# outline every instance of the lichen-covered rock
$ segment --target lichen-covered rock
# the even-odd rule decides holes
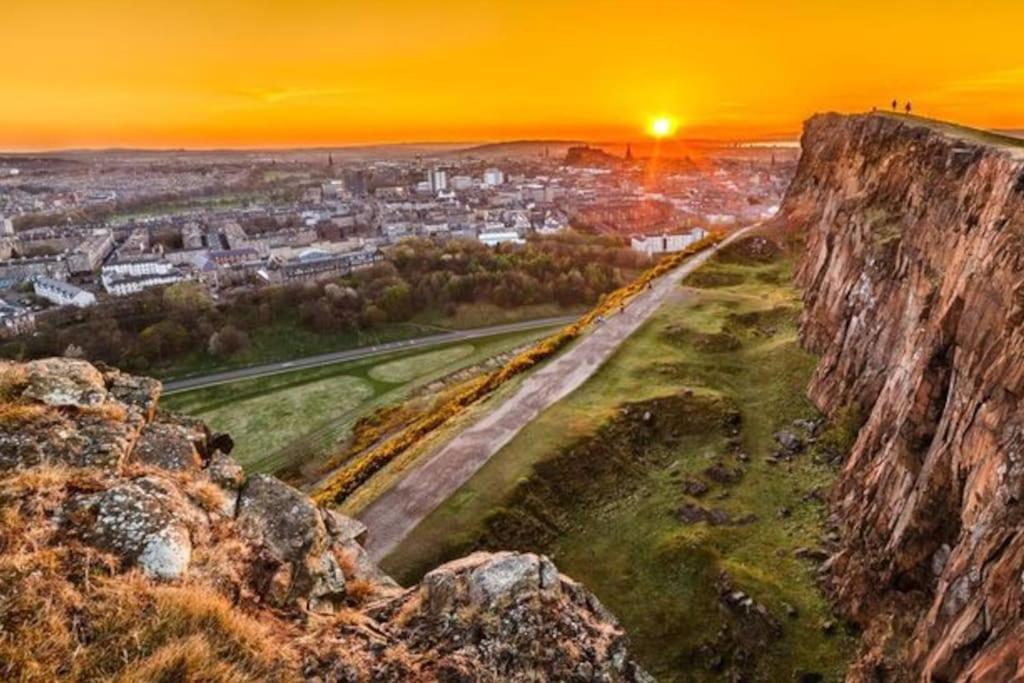
[[[202,460],[196,445],[202,443],[205,437],[203,433],[180,424],[162,421],[148,423],[142,430],[132,453],[132,461],[137,463],[174,471],[198,471],[202,465]]]
[[[419,587],[373,611],[395,631],[412,653],[443,660],[443,670],[438,677],[447,680],[523,681],[555,680],[653,681],[628,655],[626,638],[612,615],[582,586],[560,575],[548,558],[528,553],[477,553],[444,565],[426,574]]]
[[[290,564],[289,584],[286,590],[276,589],[272,595],[308,599],[311,608],[329,610],[330,603],[341,600],[345,593],[345,579],[334,555],[330,550],[326,528],[314,503],[302,493],[273,477],[259,474],[250,477],[241,491],[238,502],[237,521],[240,530],[265,550],[269,559],[275,563],[272,579],[276,576],[280,585],[282,564]]]
[[[369,532],[362,523],[316,505],[299,491],[268,475],[248,476],[230,456],[231,438],[211,435],[200,421],[158,411],[159,384],[104,368],[101,376],[81,361],[40,362],[31,374],[24,365],[5,366],[3,397],[9,418],[0,429],[0,521],[4,607],[0,613],[0,656],[28,633],[38,644],[40,628],[55,642],[33,661],[35,647],[20,664],[0,663],[4,678],[23,680],[74,678],[80,661],[101,662],[102,678],[116,678],[128,672],[173,670],[172,678],[206,677],[256,680],[383,681],[617,681],[650,680],[629,658],[625,637],[616,621],[585,588],[560,575],[547,558],[514,553],[478,554],[435,570],[420,587],[404,591],[372,562],[361,544]],[[241,649],[274,664],[260,676],[239,664]],[[11,597],[29,595],[10,610]],[[268,628],[259,633],[252,619]]]
[[[74,359],[57,357],[29,362],[26,366],[27,383],[21,395],[55,407],[63,406],[86,407],[96,406],[104,402],[108,393],[102,374],[88,362]]]
[[[115,552],[126,561],[138,565],[147,575],[163,579],[178,579],[186,573],[191,559],[193,531],[206,524],[204,518],[172,483],[155,477],[143,477],[118,484],[86,501],[73,501],[78,507],[84,503],[95,515],[95,520],[85,537],[101,548]]]
[[[378,587],[381,592],[388,592],[399,588],[398,584],[374,563],[369,554],[362,545],[368,533],[367,527],[359,521],[325,508],[320,508],[320,513],[330,538],[330,545],[336,556],[341,555],[350,567],[351,574],[349,578],[367,581]]]
[[[156,414],[159,398],[162,392],[162,384],[156,379],[131,375],[114,368],[104,366],[100,368],[107,390],[112,397],[125,404],[137,408],[149,420],[153,420]]]
[[[221,510],[226,516],[234,517],[237,509],[237,503],[241,489],[245,481],[245,474],[243,469],[234,459],[219,451],[215,451],[208,462],[205,472],[209,480],[219,488],[221,499]]]
[[[143,417],[138,412],[126,412],[114,403],[112,412],[90,411],[71,416],[52,412],[26,426],[0,427],[0,469],[51,464],[78,467],[98,467],[117,469],[124,463],[145,423]]]
[[[796,281],[804,288],[803,344],[822,356],[809,388],[810,397],[821,409],[853,426],[863,421],[833,496],[834,518],[841,528],[841,547],[827,566],[830,585],[846,614],[865,628],[864,651],[851,676],[875,681],[880,676],[946,681],[1017,680],[1024,676],[1024,640],[1009,636],[1022,630],[1024,551],[1024,413],[1019,409],[1024,383],[1024,149],[1000,145],[975,135],[898,117],[826,115],[812,118],[804,130],[802,159],[781,211],[782,220],[807,235]]]

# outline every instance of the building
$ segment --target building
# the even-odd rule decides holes
[[[0,338],[8,338],[24,334],[30,334],[35,331],[35,316],[33,312],[25,308],[0,300]]]
[[[0,236],[10,237],[14,235],[14,231],[13,222],[10,218],[0,215]]]
[[[483,185],[486,187],[495,187],[504,184],[505,181],[503,172],[499,169],[495,168],[489,168],[484,171],[483,176]]]
[[[512,231],[487,231],[478,234],[478,240],[482,243],[490,247],[505,243],[523,244],[526,241],[520,236],[518,232]]]
[[[72,274],[92,273],[101,266],[103,262],[114,249],[114,239],[111,230],[97,230],[83,240],[80,245],[70,252],[67,261],[68,270]]]
[[[156,286],[168,285],[185,279],[184,275],[171,264],[161,260],[148,260],[114,264],[103,267],[101,277],[104,289],[113,296],[124,296],[140,292],[145,289]]]
[[[687,233],[671,235],[665,234],[658,236],[648,236],[632,237],[631,242],[631,249],[651,256],[655,254],[670,253],[681,251],[690,245],[704,238],[708,234],[703,228],[696,228]]]
[[[433,194],[448,189],[447,173],[444,169],[436,168],[430,171],[428,175],[428,181],[430,190]]]
[[[320,249],[309,249],[297,258],[280,265],[280,275],[282,280],[289,281],[317,279],[338,276],[362,268],[370,266],[382,259],[382,255],[374,249],[366,249],[340,254],[331,254]]]
[[[96,304],[96,297],[92,293],[68,283],[45,277],[35,277],[33,284],[35,294],[59,306],[65,306],[69,305],[83,308]]]

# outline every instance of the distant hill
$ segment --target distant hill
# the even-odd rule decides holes
[[[560,158],[564,156],[569,148],[582,144],[580,141],[566,140],[521,140],[514,141],[479,144],[448,152],[446,156],[462,157],[491,158],[524,157],[541,156],[547,153],[553,158]]]

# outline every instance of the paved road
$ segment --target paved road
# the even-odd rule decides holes
[[[164,394],[170,394],[249,379],[355,360],[406,350],[419,350],[443,344],[564,325],[576,320],[579,316],[561,316],[431,335],[408,340],[396,341],[377,345],[306,357],[294,360],[231,370],[200,376],[164,381]]]
[[[640,325],[646,321],[677,288],[679,281],[701,265],[716,251],[755,227],[751,226],[735,233],[717,247],[698,254],[655,282],[652,288],[637,295],[622,313],[613,315],[603,324],[597,326],[579,342],[532,374],[525,380],[516,393],[434,453],[414,465],[406,475],[363,510],[359,517],[369,530],[366,548],[376,562],[385,557],[432,511],[451,495],[522,429],[546,409],[582,385]]]

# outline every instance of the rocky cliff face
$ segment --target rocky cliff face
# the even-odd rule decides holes
[[[833,509],[843,547],[829,563],[829,583],[841,608],[865,629],[864,648],[851,677],[862,679],[1009,681],[1024,677],[1024,575],[1024,231],[1024,150],[972,133],[897,117],[822,115],[807,122],[798,172],[783,206],[782,217],[807,239],[797,278],[806,293],[802,340],[822,357],[808,392],[815,403],[838,419],[864,421],[833,496]]]
[[[372,564],[360,543],[367,531],[360,523],[317,506],[306,496],[270,476],[245,474],[230,457],[231,438],[210,433],[200,422],[159,411],[160,383],[70,359],[49,359],[25,364],[0,364],[0,677],[4,680],[149,680],[486,681],[529,680],[629,681],[649,679],[630,659],[624,634],[615,620],[586,589],[559,573],[546,557],[520,553],[478,553],[435,569],[418,585],[405,591]]]

